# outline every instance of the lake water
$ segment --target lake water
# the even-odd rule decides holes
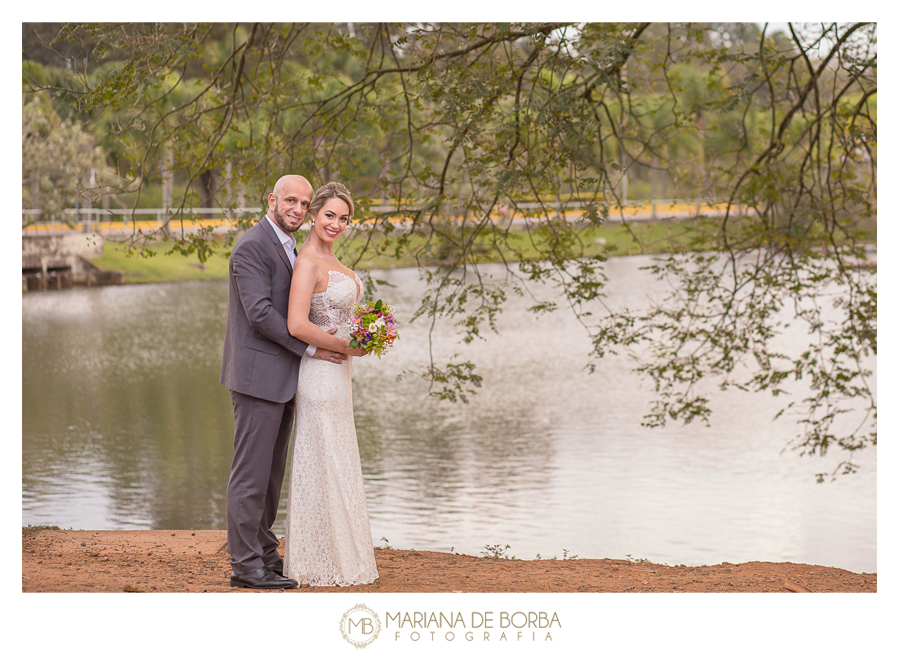
[[[593,375],[583,371],[590,345],[584,329],[565,311],[535,319],[517,297],[499,323],[500,334],[466,347],[447,337],[434,345],[439,360],[456,352],[477,364],[485,385],[468,405],[435,401],[427,396],[427,384],[412,375],[397,383],[396,375],[427,360],[427,323],[405,324],[424,289],[415,270],[376,273],[398,287],[379,293],[397,309],[401,339],[385,359],[355,359],[353,400],[375,545],[481,554],[490,546],[509,546],[505,553],[525,559],[571,556],[648,559],[658,563],[695,565],[749,561],[804,562],[868,572],[876,571],[876,449],[868,449],[856,458],[861,472],[818,485],[813,474],[832,470],[841,455],[811,458],[784,449],[798,431],[790,418],[771,420],[784,402],[765,394],[714,393],[711,427],[696,424],[649,430],[639,425],[652,397],[652,385],[633,373],[625,356],[605,358]],[[226,281],[48,291],[23,295],[23,386],[22,523],[81,529],[225,528],[225,491],[232,454],[233,420],[229,393],[218,381],[227,302]],[[640,303],[654,285],[638,269],[648,258],[613,258],[608,265],[610,303]]]

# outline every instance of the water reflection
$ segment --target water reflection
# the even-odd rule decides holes
[[[221,340],[221,315],[225,307],[220,293],[211,287],[187,285],[114,288],[43,293],[23,298],[23,489],[25,521],[93,528],[136,527],[215,527],[224,522],[224,494],[220,482],[230,463],[230,444],[221,440],[232,432],[229,399],[210,384],[218,379],[213,358]],[[79,491],[87,487],[102,498],[82,511],[59,513],[47,502],[44,492]]]
[[[562,556],[563,548],[584,557],[643,557],[672,564],[757,560],[809,562],[875,571],[875,451],[862,454],[863,473],[820,486],[811,477],[837,459],[804,459],[781,451],[797,430],[789,421],[770,422],[779,407],[770,397],[715,393],[712,427],[641,428],[651,388],[631,373],[625,356],[606,358],[593,376],[582,371],[589,345],[582,328],[565,313],[533,318],[522,302],[500,318],[501,335],[464,347],[448,339],[435,344],[438,360],[457,352],[478,364],[486,384],[467,406],[430,401],[421,379],[395,376],[424,361],[427,345],[425,324],[403,325],[398,346],[384,359],[367,358],[354,361],[354,403],[374,538],[387,537],[393,546],[480,553],[486,544],[511,544],[510,553],[524,558]],[[227,284],[218,282],[44,292],[23,295],[23,523],[48,523],[77,528],[224,528],[224,493],[230,465],[233,424],[229,392],[217,383],[227,302]],[[636,285],[641,258],[611,260],[609,294],[613,303],[645,294],[655,284]],[[422,289],[413,270],[378,273],[398,287],[381,292],[407,318],[415,307]]]

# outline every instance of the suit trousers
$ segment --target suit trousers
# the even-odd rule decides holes
[[[227,518],[227,541],[233,571],[237,574],[246,574],[280,559],[277,549],[279,542],[272,529],[278,509],[293,421],[294,401],[279,403],[231,391],[235,421],[234,454],[231,472],[226,492]]]

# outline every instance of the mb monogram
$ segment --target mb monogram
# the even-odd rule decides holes
[[[376,639],[381,629],[381,621],[376,613],[363,604],[357,604],[343,615],[340,624],[341,633],[347,641],[359,648],[365,647]]]

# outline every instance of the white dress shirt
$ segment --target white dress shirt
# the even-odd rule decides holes
[[[295,252],[296,244],[296,240],[294,236],[285,232],[267,215],[265,217],[274,229],[286,252],[290,261],[292,268],[294,264],[296,256]]]
[[[296,240],[293,235],[289,234],[284,231],[266,214],[265,219],[268,220],[282,244],[293,268],[295,262],[296,256],[295,250],[296,246]],[[311,357],[315,354],[317,348],[313,345],[308,345],[306,354]]]

